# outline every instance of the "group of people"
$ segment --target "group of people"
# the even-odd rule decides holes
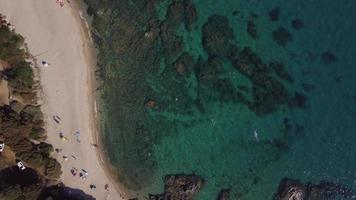
[[[78,169],[73,166],[70,170],[70,172],[72,175],[74,177],[78,175],[82,180],[86,180],[89,174],[88,173],[85,169],[78,170]],[[54,115],[52,118],[56,124],[60,124],[61,123],[61,119],[58,115]],[[80,133],[79,131],[75,131],[73,134],[76,139],[77,142],[80,143]],[[61,132],[59,132],[59,138],[64,141],[69,141],[69,139]],[[96,185],[94,184],[90,184],[89,186],[92,192],[96,190]],[[64,150],[60,148],[55,148],[55,152],[59,154]],[[70,158],[66,155],[62,155],[63,161],[68,161],[69,159]],[[105,183],[104,187],[106,191],[109,191],[109,185]],[[70,156],[75,160],[77,160],[77,157],[73,155]],[[97,146],[95,143],[93,146]]]

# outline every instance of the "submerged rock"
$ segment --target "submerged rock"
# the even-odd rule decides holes
[[[279,20],[280,10],[279,8],[276,8],[272,9],[269,13],[269,17],[271,21],[277,21]]]
[[[249,20],[247,26],[247,32],[252,38],[256,40],[258,36],[257,35],[257,29],[255,23],[253,21]]]
[[[283,47],[287,45],[287,43],[291,42],[292,40],[292,36],[287,29],[283,27],[279,27],[279,28],[273,31],[272,34],[273,39],[278,45],[283,46]]]
[[[321,60],[325,63],[327,64],[336,62],[336,60],[337,60],[335,55],[333,53],[329,52],[323,52],[321,55]]]
[[[300,19],[295,19],[293,20],[292,20],[291,24],[294,29],[298,30],[304,27],[304,24],[302,20]]]
[[[273,61],[275,62],[270,62],[269,65],[275,72],[278,77],[287,81],[291,83],[295,82],[294,81],[292,77],[287,73],[283,64],[279,62]]]
[[[202,30],[203,36],[202,40],[204,49],[208,52],[209,55],[227,55],[231,47],[231,45],[230,41],[234,38],[233,31],[229,24],[228,19],[226,16],[216,15],[214,15],[208,18],[208,22],[204,24]]]
[[[164,192],[163,194],[149,195],[149,200],[164,200],[168,199],[173,200],[190,200],[198,193],[204,182],[202,178],[198,176],[194,175],[167,175],[165,178],[165,187]]]

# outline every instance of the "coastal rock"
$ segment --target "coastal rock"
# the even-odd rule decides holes
[[[307,194],[307,188],[300,182],[296,180],[287,179],[283,179],[279,186],[278,192],[274,199],[277,200],[306,200]]]
[[[350,189],[343,187],[334,183],[328,182],[322,182],[318,184],[312,184],[310,183],[304,184],[297,180],[285,178],[281,182],[279,186],[278,191],[274,196],[274,200],[333,200],[338,197],[349,198],[354,194]]]
[[[228,19],[227,17],[219,15],[213,15],[208,18],[208,20],[203,26],[202,30],[203,36],[202,40],[204,49],[208,52],[209,55],[219,55],[217,56],[227,55],[231,47],[231,45],[230,41],[234,38],[233,31],[229,24]]]
[[[204,181],[201,177],[194,175],[167,175],[165,178],[165,186],[164,193],[155,195],[150,194],[149,196],[149,200],[192,200],[195,194],[197,194],[202,186]]]
[[[285,28],[284,27],[280,27],[278,28],[272,32],[272,37],[275,42],[279,45],[284,47],[285,46],[290,42],[292,41],[292,36],[289,31]]]

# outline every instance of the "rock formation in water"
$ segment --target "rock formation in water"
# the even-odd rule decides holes
[[[164,193],[160,194],[153,195],[149,195],[149,200],[192,200],[195,194],[197,194],[203,185],[204,182],[202,178],[198,176],[194,175],[167,175],[165,178],[164,182],[165,184],[164,189]]]
[[[321,59],[324,63],[328,64],[333,63],[337,61],[336,56],[332,53],[328,51],[324,52],[321,54]]]
[[[104,100],[111,113],[107,122],[111,127],[109,131],[115,130],[118,137],[124,138],[124,142],[131,145],[118,145],[107,142],[108,148],[117,148],[122,154],[113,155],[115,161],[120,162],[119,177],[130,189],[139,190],[152,180],[152,177],[158,165],[151,155],[153,144],[166,135],[171,134],[177,134],[176,129],[179,125],[195,126],[197,122],[207,120],[200,117],[210,109],[212,104],[228,102],[245,106],[257,115],[261,116],[272,113],[287,105],[293,108],[306,105],[307,97],[303,98],[303,93],[289,87],[293,82],[293,77],[289,75],[283,64],[277,61],[271,64],[264,60],[249,47],[237,45],[234,32],[227,16],[219,15],[210,15],[202,25],[195,22],[200,15],[191,0],[176,0],[163,7],[158,1],[150,0],[146,1],[142,0],[132,1],[129,5],[123,1],[103,1],[99,3],[95,0],[85,0],[89,5],[89,14],[93,14],[93,35],[99,50],[98,65],[103,84],[102,91]],[[291,41],[291,34],[285,29],[275,33],[278,42],[285,45]],[[236,73],[248,79],[251,85],[244,85],[229,77],[227,73]],[[249,34],[254,38],[258,37],[257,29],[252,21],[246,27]],[[271,143],[274,147],[286,149],[287,145],[277,140]],[[166,115],[183,117],[176,117],[173,125]],[[202,45],[194,45],[198,36]],[[251,14],[251,20],[256,20],[257,15]],[[237,10],[232,14],[241,16]],[[278,19],[279,12],[272,17]],[[126,157],[128,151],[131,156]],[[120,95],[115,94],[120,90]],[[192,44],[190,38],[194,38]]]
[[[269,17],[271,21],[277,21],[279,20],[280,10],[279,8],[276,8],[272,9],[269,13]]]
[[[304,22],[300,19],[295,19],[291,21],[291,24],[294,29],[298,30],[303,28],[304,26]]]
[[[277,192],[274,196],[274,200],[333,200],[339,198],[345,198],[349,199],[355,193],[349,189],[337,184],[329,182],[321,182],[318,184],[312,184],[310,183],[304,184],[298,180],[288,179],[287,178],[282,180],[280,184]]]
[[[257,31],[257,29],[255,23],[251,20],[249,20],[247,24],[247,28],[246,30],[249,35],[254,39],[256,40],[258,36]]]
[[[272,37],[275,42],[279,45],[284,47],[290,42],[293,40],[291,33],[285,28],[284,27],[280,27],[278,28],[272,32]]]

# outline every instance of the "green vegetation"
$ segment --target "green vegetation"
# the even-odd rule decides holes
[[[10,102],[10,105],[5,105],[0,107],[0,141],[5,142],[5,150],[0,155],[0,199],[9,200],[20,200],[24,199],[28,200],[37,199],[46,183],[54,179],[59,179],[61,172],[61,165],[49,155],[53,152],[53,146],[44,142],[46,136],[44,128],[43,115],[39,106],[35,105],[25,105],[29,102],[35,102],[36,94],[34,86],[34,74],[30,62],[27,61],[30,57],[26,50],[23,37],[17,34],[9,28],[2,15],[0,15],[0,59],[2,67],[0,70],[0,80],[3,79],[7,80],[11,89],[13,95],[19,97],[24,102]],[[16,160],[21,160],[28,169],[20,171],[16,165]],[[25,106],[15,106],[22,104]]]
[[[8,78],[10,85],[11,86],[15,88],[20,90],[27,89],[31,89],[33,84],[33,72],[30,66],[30,63],[23,61],[21,62],[20,62],[13,67],[8,70],[5,70],[5,76]]]
[[[30,57],[26,51],[24,43],[24,38],[18,34],[14,33],[7,25],[0,24],[0,59],[7,62],[11,67],[10,69],[6,69],[2,74],[5,78],[9,80],[10,85],[17,90],[25,90],[32,89],[33,81],[33,72],[31,68],[31,64],[25,60]],[[3,18],[0,14],[0,22]]]

